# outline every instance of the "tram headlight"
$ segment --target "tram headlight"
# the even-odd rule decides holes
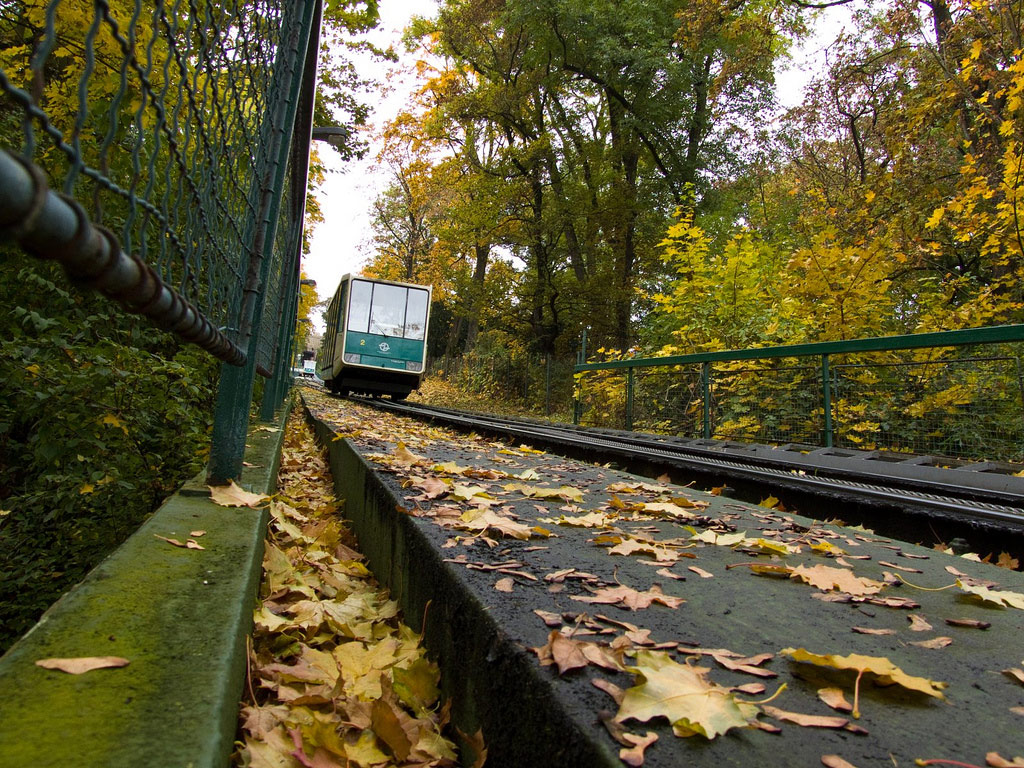
[[[414,361],[406,361],[406,371],[417,372],[421,372],[423,367],[422,363]]]
[[[352,364],[359,364],[361,360],[361,356],[358,354],[344,353],[343,358],[344,362]]]

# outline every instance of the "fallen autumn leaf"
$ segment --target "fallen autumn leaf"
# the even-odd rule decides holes
[[[50,658],[35,661],[35,665],[46,669],[56,670],[75,675],[99,669],[124,667],[130,663],[129,659],[113,656],[96,657]]]

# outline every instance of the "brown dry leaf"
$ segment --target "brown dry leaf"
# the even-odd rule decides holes
[[[832,754],[828,755],[822,755],[821,760],[822,764],[828,768],[856,768],[856,767],[838,755]]]
[[[424,499],[431,500],[440,497],[448,493],[450,489],[449,485],[439,478],[432,476],[427,477],[416,477],[412,479],[412,486],[422,491]]]
[[[939,649],[949,646],[954,641],[949,637],[939,636],[928,640],[911,642],[910,645],[912,645],[928,649]]]
[[[1015,757],[1011,760],[1002,757],[996,752],[993,751],[986,754],[986,765],[996,768],[1019,768],[1024,767],[1024,757]]]
[[[562,622],[560,615],[556,613],[539,609],[534,609],[533,612],[541,618],[548,627],[557,627],[561,626]]]
[[[475,758],[469,768],[483,768],[486,762],[488,751],[483,735],[482,729],[478,729],[474,734],[470,735],[463,733],[460,729],[456,729],[465,745],[470,749]]]
[[[1002,670],[1003,674],[1015,680],[1022,685],[1024,685],[1024,670],[1016,668],[1010,668]]]
[[[624,537],[619,544],[609,549],[608,553],[612,555],[630,555],[640,553],[653,555],[657,562],[668,563],[674,563],[679,559],[679,555],[674,551],[655,543],[636,539],[631,537]]]
[[[840,688],[831,687],[827,687],[818,690],[818,698],[829,707],[838,711],[847,712],[852,712],[853,707],[846,699],[844,693]]]
[[[815,727],[835,729],[845,728],[849,722],[847,718],[835,716],[826,716],[797,713],[784,710],[765,704],[762,708],[765,713],[776,719],[806,727]]]
[[[593,678],[590,683],[595,687],[603,691],[613,698],[616,704],[620,704],[625,692],[623,689],[611,682],[602,678]]]
[[[408,758],[413,746],[410,736],[402,726],[401,719],[393,704],[389,703],[383,696],[374,700],[371,706],[371,726],[374,734],[387,744],[396,758],[400,761],[404,761]],[[405,713],[401,713],[404,718],[408,717]],[[385,682],[387,677],[382,676]]]
[[[212,501],[216,504],[229,507],[247,507],[256,508],[269,500],[269,496],[245,491],[232,480],[227,486],[209,486]]]
[[[442,520],[443,525],[476,532],[481,534],[491,531],[496,531],[504,535],[521,540],[525,540],[536,534],[532,528],[488,509],[468,511],[455,520]]]
[[[920,569],[904,566],[885,561],[879,560],[878,564],[884,567],[892,568],[900,571],[919,574],[924,572]]]
[[[186,548],[188,546],[186,544],[177,539],[165,537],[154,533],[154,537],[166,542],[176,547],[182,548]]]
[[[547,643],[543,646],[531,648],[537,655],[542,667],[553,663],[558,666],[559,674],[591,664],[614,670],[621,670],[622,666],[617,656],[606,646],[573,638],[563,634],[558,630],[552,630],[549,634]]]
[[[713,574],[707,571],[695,566],[688,566],[688,570],[689,570],[702,578],[714,578]]]
[[[932,625],[922,616],[919,614],[909,614],[907,617],[911,623],[909,630],[914,632],[929,631],[933,629]]]
[[[712,658],[723,667],[730,670],[741,672],[764,678],[772,678],[777,677],[777,673],[770,670],[760,668],[754,664],[750,663],[751,659],[731,659],[727,657],[713,654]],[[773,654],[767,654],[768,658],[772,658]],[[754,657],[755,660],[761,657]]]
[[[622,734],[622,738],[632,742],[632,746],[628,748],[624,747],[619,751],[619,759],[626,764],[635,768],[644,764],[644,750],[659,739],[656,733],[648,731],[643,737],[627,732]]]
[[[897,631],[887,628],[873,628],[854,626],[851,630],[856,633],[870,635],[894,635]]]
[[[791,577],[800,579],[808,584],[824,591],[838,591],[857,596],[872,595],[880,591],[884,586],[881,582],[857,576],[851,570],[843,568],[836,568],[820,564],[812,567],[796,566],[790,569]]]
[[[1012,713],[1019,715],[1024,716],[1024,706],[1016,706],[1014,707],[1010,707],[1009,710]]]
[[[760,695],[765,692],[766,688],[762,683],[748,683],[738,686],[734,686],[732,690],[748,695]]]
[[[689,511],[679,504],[672,502],[652,502],[642,504],[643,513],[659,516],[663,516],[678,520],[689,519],[693,519],[698,516],[694,513]],[[698,504],[691,501],[686,506],[693,508],[703,508],[708,505],[705,503]]]
[[[564,485],[556,489],[528,485],[524,483],[510,483],[502,487],[507,492],[519,492],[528,498],[547,499],[560,499],[577,504],[583,504],[583,492],[579,489],[572,486]]]
[[[951,626],[980,629],[984,630],[990,628],[991,624],[990,622],[964,618],[960,619],[949,619],[945,619],[945,623]]]
[[[392,455],[393,462],[398,465],[407,468],[417,465],[422,465],[428,463],[426,457],[418,455],[409,450],[404,442],[399,441]]]
[[[190,532],[189,536],[196,538],[201,537],[206,534],[206,530],[196,530]]]
[[[514,581],[512,577],[506,577],[498,580],[494,585],[494,589],[501,592],[510,593],[513,591]]]
[[[622,584],[618,586],[599,589],[593,595],[583,596],[572,596],[571,599],[582,602],[601,604],[620,604],[632,610],[644,609],[656,602],[674,609],[686,601],[684,599],[664,594],[658,584],[654,584],[649,591],[642,592]]]
[[[656,571],[658,575],[675,580],[685,580],[685,577],[676,573],[671,571],[669,567],[663,567]]]
[[[1013,570],[1019,570],[1019,559],[1013,558],[1008,552],[1002,552],[998,557],[996,564],[997,566]]]
[[[598,714],[598,718],[605,727],[610,736],[621,745],[629,747],[632,746],[633,742],[624,737],[631,735],[626,727],[614,719],[614,714],[607,710],[601,710]]]
[[[47,669],[56,670],[75,675],[99,669],[124,667],[130,663],[128,659],[114,656],[96,657],[48,658],[35,661],[35,665]]]
[[[199,544],[193,539],[190,538],[186,541],[185,546],[186,548],[196,550],[205,550],[205,547]]]
[[[594,642],[581,642],[580,648],[584,655],[591,664],[607,669],[618,671],[623,670],[623,665],[621,659],[621,649],[615,649],[606,645]]]
[[[579,641],[572,640],[555,629],[549,635],[548,645],[550,649],[552,660],[557,666],[560,675],[570,670],[587,666],[589,662],[579,647]]]

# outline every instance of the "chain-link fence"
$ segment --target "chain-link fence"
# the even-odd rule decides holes
[[[280,0],[243,0],[216,2],[141,0],[0,0],[0,236],[40,258],[58,260],[75,283],[92,287],[224,361],[210,470],[213,481],[239,474],[255,372],[272,379],[264,406],[271,410],[283,397],[295,311],[321,3]]]
[[[543,416],[569,418],[573,408],[573,374],[574,358],[561,358],[512,350],[496,350],[487,352],[438,358],[430,362],[428,373],[453,384],[465,392],[486,397],[493,401],[505,404],[509,411]]]
[[[693,355],[667,359],[625,360],[577,366],[579,423],[688,437],[907,452],[959,458],[1024,461],[1024,326],[930,334],[911,336]]]

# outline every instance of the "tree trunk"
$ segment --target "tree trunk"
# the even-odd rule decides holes
[[[467,354],[475,347],[480,325],[480,315],[483,307],[484,293],[484,284],[490,251],[490,244],[477,242],[474,246],[476,259],[471,288],[471,302],[467,319],[467,331],[464,350]]]

